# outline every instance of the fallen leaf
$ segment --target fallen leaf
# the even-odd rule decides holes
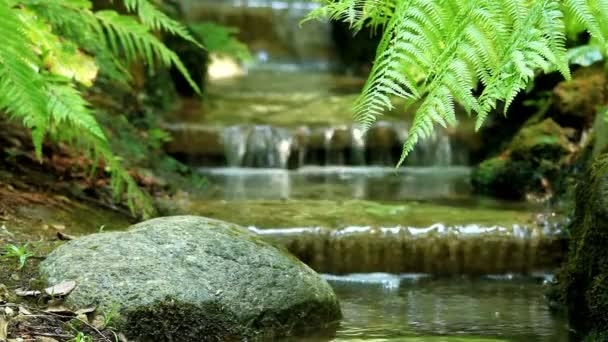
[[[68,280],[70,281],[65,281],[53,286],[49,287],[44,290],[47,295],[52,296],[59,296],[59,297],[67,295],[74,289],[76,285],[76,281]]]
[[[103,316],[99,315],[96,315],[91,323],[92,326],[98,329],[102,329],[105,328],[105,320]]]
[[[32,315],[32,314],[29,310],[22,306],[19,306],[19,313],[22,315]]]
[[[67,308],[63,306],[52,306],[43,311],[47,313],[55,314],[65,316],[76,316],[76,313],[68,308]]]
[[[7,298],[9,294],[9,290],[8,289],[5,285],[0,283],[0,298]]]
[[[121,342],[129,342],[129,341],[123,333],[119,333],[118,336],[118,340]]]
[[[94,312],[96,309],[96,307],[90,307],[86,308],[83,308],[76,311],[74,312],[78,315],[82,314],[86,314]]]
[[[76,315],[76,319],[80,320],[80,321],[85,323],[88,324],[89,322],[88,323],[88,318],[86,314],[78,314],[80,315]]]
[[[57,234],[58,239],[63,241],[67,241],[76,239],[77,238],[71,235],[65,234],[61,232],[58,231]]]

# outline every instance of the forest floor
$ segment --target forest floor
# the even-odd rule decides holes
[[[125,229],[136,220],[123,205],[114,203],[109,184],[110,179],[101,172],[94,178],[90,178],[87,169],[89,162],[84,156],[75,154],[63,145],[44,145],[44,158],[40,162],[33,151],[30,134],[19,126],[0,121],[0,213],[0,341],[33,341],[42,342],[65,341],[110,341],[125,340],[113,332],[107,319],[100,315],[95,316],[89,308],[76,308],[72,310],[63,307],[59,297],[44,295],[45,281],[38,272],[38,265],[50,251],[74,236],[105,230]],[[132,173],[139,184],[145,186],[153,186],[153,181]],[[40,291],[34,292],[24,296],[22,290]],[[20,257],[24,262],[20,266]]]

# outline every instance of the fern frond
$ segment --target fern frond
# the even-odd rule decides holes
[[[496,102],[500,100],[505,101],[505,113],[517,94],[523,89],[534,76],[534,71],[538,69],[546,69],[550,66],[555,66],[566,78],[570,78],[569,69],[567,63],[565,44],[564,26],[559,8],[559,4],[555,1],[545,0],[538,0],[529,8],[525,18],[520,21],[520,25],[512,28],[511,38],[502,50],[500,67],[495,70],[492,78],[486,85],[482,94],[479,99],[482,110],[478,112],[476,128],[480,128],[490,111],[496,107]]]
[[[141,22],[149,28],[153,30],[157,30],[164,31],[182,38],[192,43],[201,48],[203,48],[198,41],[192,36],[184,25],[172,19],[153,5],[147,0],[123,0],[126,8],[131,12],[136,12]]]
[[[59,83],[48,81],[46,87],[49,100],[48,105],[48,112],[50,113],[51,125],[62,127],[70,126],[74,129],[62,130],[62,133],[74,132],[82,137],[84,132],[86,132],[86,136],[90,136],[104,143],[108,143],[106,137],[91,111],[90,106],[82,96],[82,94],[74,87],[72,83],[66,82]]]
[[[62,29],[65,34],[65,30],[72,30],[71,36],[76,36],[74,30],[79,29],[82,31],[94,27],[100,28],[98,23],[91,11],[92,5],[90,0],[23,0],[21,2],[24,6],[33,10],[40,16],[49,22],[53,27]]]
[[[526,87],[539,71],[548,72],[557,70],[568,80],[570,76],[566,46],[566,19],[572,27],[572,17],[589,31],[605,48],[608,35],[608,0],[439,0],[435,1],[413,0],[378,1],[374,0],[327,0],[324,7],[314,10],[306,19],[325,17],[346,21],[356,30],[369,23],[378,23],[384,27],[384,33],[376,54],[376,60],[364,89],[354,106],[355,119],[367,127],[393,105],[393,98],[418,99],[421,103],[416,113],[403,148],[399,166],[419,140],[433,134],[434,125],[453,125],[457,123],[454,113],[455,102],[461,104],[467,112],[477,114],[477,129],[502,101],[506,112],[518,93]],[[475,96],[474,91],[480,85],[484,88],[480,96]],[[424,75],[424,82],[420,82],[416,75]],[[564,19],[564,13],[569,13],[570,17]]]
[[[372,1],[366,0],[345,0],[339,1],[325,0],[323,6],[312,11],[300,22],[303,23],[314,19],[327,18],[334,20],[347,22],[355,33],[367,26],[371,27],[375,30],[379,27],[387,25],[395,10],[396,5],[394,0],[376,0]]]
[[[0,109],[5,110],[11,115],[21,118],[26,126],[32,130],[33,140],[37,156],[41,159],[42,151],[42,144],[48,125],[48,115],[46,109],[47,98],[44,88],[44,84],[38,72],[39,59],[33,52],[24,29],[23,23],[5,0],[0,0],[0,35],[3,39],[0,51]]]
[[[123,53],[128,60],[132,60],[141,55],[148,66],[152,69],[157,61],[166,66],[174,65],[182,74],[194,90],[198,93],[200,93],[198,86],[192,79],[188,71],[175,52],[169,49],[160,41],[155,36],[149,32],[147,27],[130,16],[123,16],[114,11],[106,10],[104,11],[95,12],[95,16],[99,19],[106,32],[106,38],[108,46],[117,54]]]
[[[607,16],[606,8],[608,5],[605,0],[564,0],[563,5],[568,12],[573,15],[578,22],[595,38],[599,40],[601,44],[605,46],[608,38],[607,21],[608,20]]]
[[[70,83],[48,80],[47,89],[49,96],[48,109],[51,115],[51,124],[56,128],[54,131],[60,140],[75,140],[92,150],[95,160],[102,158],[111,174],[111,187],[115,198],[119,198],[124,192],[131,212],[135,213],[139,210],[144,217],[151,217],[154,212],[150,199],[139,187],[132,177],[113,153],[102,129],[97,122],[89,105],[83,98],[81,93]]]
[[[106,43],[105,34],[99,21],[95,16],[91,9],[92,6],[90,0],[23,0],[22,3],[51,25],[54,31],[62,36],[63,40],[68,40],[73,42],[82,49],[89,52],[93,55],[100,70],[100,73],[113,80],[126,85],[131,80],[129,72],[120,60],[119,56],[115,55],[109,48]]]
[[[109,144],[91,109],[75,85],[76,80],[84,84],[90,83],[89,63],[93,63],[89,56],[82,54],[71,41],[54,35],[47,23],[54,23],[56,28],[62,28],[69,32],[69,27],[79,24],[82,29],[76,36],[90,38],[96,35],[106,35],[98,21],[90,10],[90,2],[83,0],[22,0],[16,8],[16,3],[8,0],[0,0],[0,34],[3,38],[3,44],[0,50],[0,109],[10,115],[21,119],[26,127],[32,129],[33,141],[37,156],[41,158],[43,138],[48,134],[53,138],[79,144],[92,151],[96,160],[102,157],[112,175],[112,185],[116,196],[124,195],[134,214],[138,210],[148,218],[153,212],[150,200],[133,179],[110,149]],[[56,15],[60,12],[73,14],[71,15]],[[118,192],[126,188],[126,192]]]

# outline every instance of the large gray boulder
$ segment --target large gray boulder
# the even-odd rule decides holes
[[[117,305],[119,309],[119,315],[115,323],[127,336],[139,341],[175,341],[230,340],[260,336],[267,338],[294,334],[302,330],[330,325],[341,317],[339,304],[331,287],[310,268],[284,251],[268,244],[239,226],[221,221],[192,216],[176,216],[150,220],[133,226],[128,231],[94,234],[69,242],[54,250],[40,266],[49,283],[54,284],[67,280],[76,280],[77,286],[66,299],[66,304],[78,307],[97,306],[102,313]]]

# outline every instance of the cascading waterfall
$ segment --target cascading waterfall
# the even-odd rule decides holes
[[[312,129],[305,127],[292,130],[264,125],[244,126],[231,126],[224,129],[221,136],[225,155],[228,166],[235,167],[279,168],[297,168],[309,165],[332,166],[363,166],[368,165],[391,166],[397,162],[401,149],[401,143],[407,135],[407,126],[383,122],[379,122],[366,132],[360,125],[327,127]],[[406,162],[407,166],[451,166],[457,164],[452,155],[454,150],[449,136],[438,130],[434,135],[420,142]]]
[[[239,126],[232,126],[225,129],[222,133],[222,142],[224,147],[225,155],[227,162],[229,166],[241,166],[243,162],[246,151],[247,146],[246,145],[245,133],[243,128]]]
[[[228,127],[223,131],[222,138],[224,146],[226,159],[229,166],[256,167],[279,168],[287,168],[287,164],[291,153],[293,137],[286,130],[264,125],[257,125],[252,127],[236,126]]]
[[[332,145],[332,140],[334,136],[335,132],[335,128],[330,127],[323,130],[323,137],[324,159],[324,165],[328,166],[334,164],[335,160],[338,155],[337,151],[335,151]]]
[[[357,125],[351,127],[351,163],[354,165],[365,165],[365,149],[366,145],[365,136],[365,132],[363,128]]]
[[[299,21],[311,10],[320,5],[312,0],[181,0],[181,8],[190,20],[209,20],[240,28],[239,39],[246,43],[257,58],[256,64],[246,66],[251,80],[258,80],[235,92],[249,94],[257,101],[256,106],[248,106],[248,102],[234,110],[245,112],[261,108],[284,107],[286,115],[302,115],[301,111],[293,114],[294,109],[327,99],[326,106],[314,107],[311,112],[313,116],[329,107],[328,117],[333,115],[333,110],[340,111],[350,110],[350,107],[333,107],[335,103],[340,103],[340,96],[325,97],[335,88],[340,89],[339,83],[311,79],[316,86],[301,88],[299,82],[287,83],[278,91],[273,87],[267,95],[259,83],[270,84],[281,83],[282,77],[265,77],[274,73],[285,74],[289,71],[320,71],[324,75],[331,65],[338,64],[336,47],[332,37],[332,27],[330,22],[314,21],[300,27]],[[202,165],[241,167],[296,169],[305,166],[394,166],[399,159],[402,145],[408,135],[408,125],[397,122],[378,122],[367,131],[357,124],[311,124],[295,128],[285,128],[281,124],[269,125],[244,125],[221,127],[221,133],[207,139],[189,136],[181,140],[185,145],[170,149],[177,155],[195,156],[194,160],[200,160]],[[449,136],[441,131],[421,142],[406,161],[406,166],[451,166],[466,164],[466,157],[453,157],[454,147]],[[301,92],[310,97],[308,101],[294,100],[293,92]],[[228,102],[233,94],[219,91],[220,97],[226,97]],[[267,75],[259,79],[250,76],[257,72]],[[195,140],[202,147],[193,147],[187,140]],[[244,100],[237,96],[234,101]]]
[[[285,70],[300,69],[303,64],[312,69],[328,69],[334,48],[331,39],[331,30],[330,23],[318,21],[303,25],[298,25],[303,17],[313,9],[318,8],[321,4],[308,0],[180,0],[181,11],[192,21],[203,20],[209,20],[233,27],[239,28],[239,39],[248,45],[258,63],[257,67],[262,68],[268,67],[275,68],[279,67]]]

